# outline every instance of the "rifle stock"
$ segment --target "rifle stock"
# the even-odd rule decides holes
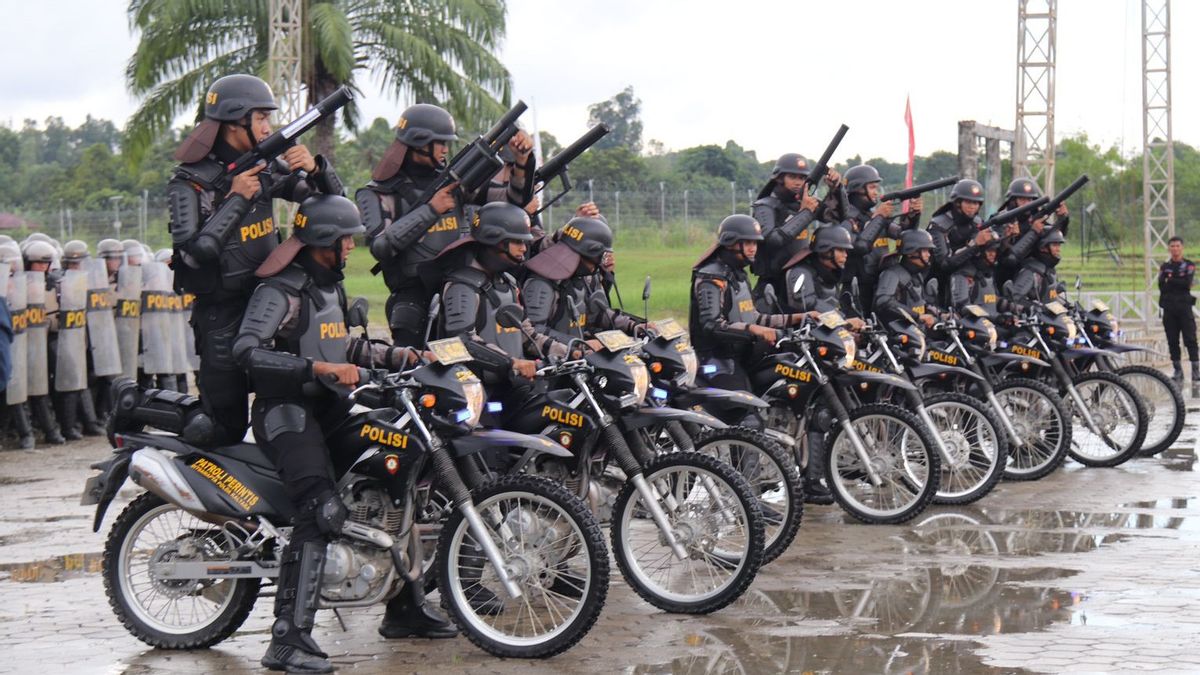
[[[840,144],[848,130],[848,125],[842,124],[831,141],[827,146],[818,161],[811,170],[808,176],[807,181],[810,188],[810,192],[815,192],[816,188],[824,177],[828,170],[828,164],[837,148]]]

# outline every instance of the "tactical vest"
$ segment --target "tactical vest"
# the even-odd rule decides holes
[[[945,234],[948,247],[947,254],[952,254],[965,246],[976,237],[980,230],[983,221],[977,216],[964,223],[960,222],[951,211],[945,211],[934,216],[930,221],[928,229],[936,228]]]
[[[752,324],[756,323],[759,315],[754,303],[749,282],[744,274],[740,275],[719,259],[714,258],[705,262],[693,271],[693,289],[697,280],[704,278],[716,280],[722,287],[720,312],[728,323],[741,323]],[[691,302],[692,306],[689,312],[689,330],[695,347],[698,352],[718,352],[725,353],[737,351],[736,347],[720,344],[711,337],[703,333],[695,322],[699,314],[696,305],[696,294],[692,293]]]
[[[338,363],[346,363],[349,337],[344,314],[345,297],[340,283],[325,288],[317,285],[299,265],[292,265],[264,282],[282,289],[288,296],[300,298],[299,316],[294,325],[280,331],[276,338],[276,349],[319,361]]]
[[[491,277],[481,270],[470,267],[457,270],[448,275],[448,282],[460,283],[475,289],[479,298],[479,303],[475,323],[475,333],[486,342],[501,347],[511,358],[524,358],[523,337],[519,328],[506,328],[499,325],[496,315],[500,307],[510,304],[520,304],[520,298],[515,279],[508,272]]]
[[[587,300],[590,290],[582,277],[572,277],[554,284],[557,294],[554,313],[549,324],[551,328],[565,334],[577,336],[579,329],[587,330]],[[571,298],[580,310],[579,322],[572,321],[569,309]]]
[[[999,292],[995,282],[994,270],[982,271],[976,263],[970,263],[962,269],[962,275],[968,283],[968,304],[978,305],[994,317],[998,312],[997,308],[999,297]]]
[[[810,258],[788,270],[786,277],[786,292],[792,306],[791,310],[797,312],[817,311],[824,312],[841,310],[841,305],[838,296],[838,284],[836,278],[830,279],[816,267],[821,263],[817,261],[809,262]],[[815,295],[815,300],[809,296],[813,306],[796,306],[797,298],[791,294],[791,288],[802,273],[805,277],[805,288]]]
[[[425,276],[422,269],[448,246],[471,232],[464,205],[456,197],[454,208],[439,216],[437,220],[415,244],[388,262],[380,264],[386,285],[392,290],[410,284],[413,279]],[[386,181],[371,181],[366,188],[395,199],[393,221],[397,221],[423,204],[418,202],[423,192],[407,174],[402,171]],[[369,240],[382,235],[382,231],[368,232]]]
[[[884,273],[899,275],[900,277],[894,297],[895,300],[915,317],[920,314],[927,313],[923,285],[924,281],[921,275],[910,270],[902,263],[898,263],[886,269]]]

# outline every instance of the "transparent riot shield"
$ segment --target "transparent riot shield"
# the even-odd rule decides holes
[[[174,374],[173,362],[174,358],[172,309],[174,294],[167,277],[167,268],[165,264],[154,262],[144,262],[142,266],[142,300],[141,315],[142,369],[147,375]]]
[[[182,295],[174,291],[173,277],[174,273],[169,266],[165,265],[167,280],[167,288],[171,291],[170,306],[172,361],[171,373],[178,375],[187,373],[190,369],[187,335],[191,330],[186,321]]]
[[[87,296],[86,315],[88,339],[94,375],[104,377],[116,376],[122,373],[120,349],[117,336],[114,312],[115,294],[109,289],[106,263],[104,259],[96,258],[84,262],[87,273]]]
[[[83,269],[64,271],[58,285],[58,335],[55,353],[54,390],[61,392],[80,391],[87,388],[88,377],[87,368],[87,315],[88,273]]]
[[[27,340],[26,279],[20,271],[8,277],[10,266],[4,263],[4,273],[7,279],[5,285],[5,294],[12,320],[13,330],[13,339],[11,347],[11,370],[5,393],[6,403],[13,405],[24,403],[27,398]]]
[[[26,278],[26,291],[28,324],[26,333],[27,337],[26,352],[27,356],[28,396],[43,396],[49,394],[48,329],[48,319],[46,313],[45,273],[28,271],[24,273]]]
[[[190,293],[184,293],[182,296],[183,312],[185,327],[185,339],[186,351],[188,362],[188,370],[193,372],[198,370],[200,365],[200,360],[196,345],[195,332],[191,324],[192,311],[195,300],[195,295]]]
[[[120,354],[122,375],[136,380],[138,373],[138,358],[140,351],[140,327],[142,280],[142,268],[138,266],[123,265],[118,271],[117,302],[115,325]]]

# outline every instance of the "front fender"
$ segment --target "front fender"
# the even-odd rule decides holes
[[[481,429],[464,436],[454,438],[449,442],[458,457],[464,457],[490,449],[505,448],[523,448],[558,457],[567,458],[573,457],[571,452],[559,444],[542,435],[532,435],[493,429]]]
[[[1118,354],[1124,353],[1144,351],[1149,351],[1147,348],[1135,345],[1120,343],[1111,343],[1106,346],[1105,349]]]
[[[916,390],[915,385],[905,379],[895,375],[884,373],[878,373],[853,370],[855,371],[846,371],[836,375],[834,379],[839,383],[848,384],[860,383],[864,382],[874,384],[884,385],[906,390]]]
[[[680,392],[675,396],[675,402],[681,406],[690,408],[694,405],[704,405],[708,403],[717,403],[727,406],[740,406],[756,408],[768,408],[769,404],[764,400],[746,391],[724,389],[709,387],[700,387]]]
[[[990,366],[1004,364],[1024,362],[1032,364],[1041,367],[1050,367],[1049,363],[1039,358],[1006,352],[996,352],[983,357],[984,363]]]
[[[1063,356],[1069,359],[1103,356],[1108,357],[1116,356],[1117,352],[1106,349],[1084,348],[1071,348],[1065,349],[1061,352]]]
[[[645,407],[620,416],[620,424],[624,430],[633,430],[674,421],[695,424],[704,427],[719,429],[727,428],[727,424],[715,417],[706,413],[672,408],[655,408]]]
[[[126,480],[132,456],[132,452],[121,452],[105,460],[92,464],[91,468],[100,470],[101,473],[91,476],[86,482],[80,505],[97,505],[93,523],[93,532],[98,532],[102,521],[107,509],[121,486]]]
[[[961,367],[942,364],[930,363],[922,363],[914,365],[910,369],[910,374],[913,381],[941,375],[951,375],[970,378],[982,381],[982,377],[973,371]]]

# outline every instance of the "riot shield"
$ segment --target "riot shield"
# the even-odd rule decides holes
[[[85,390],[88,382],[87,363],[87,321],[88,273],[83,269],[64,271],[58,285],[58,333],[55,360],[54,390],[60,392],[71,392]]]
[[[140,330],[142,275],[142,267],[123,265],[118,272],[117,299],[117,309],[115,319],[115,326],[119,348],[122,374],[136,380],[138,376],[138,358],[140,351]]]
[[[200,366],[200,359],[197,351],[195,337],[195,332],[191,324],[192,311],[195,300],[195,295],[190,293],[184,293],[182,297],[185,337],[186,352],[188,361],[188,370],[193,372],[198,370]]]
[[[26,333],[27,337],[27,366],[28,396],[43,396],[49,394],[48,330],[48,321],[46,310],[45,274],[41,272],[25,272],[28,325]]]
[[[114,312],[114,295],[109,287],[105,259],[97,258],[86,261],[85,266],[88,275],[87,306],[86,318],[88,339],[94,374],[101,377],[115,376],[122,373],[121,356],[117,336]]]
[[[175,295],[167,278],[167,268],[165,264],[145,261],[142,265],[141,324],[142,352],[142,369],[148,375],[171,374],[175,373],[173,366],[174,354],[171,309]]]
[[[27,381],[27,329],[28,317],[26,307],[26,280],[23,273],[18,272],[7,279],[5,291],[13,326],[13,339],[11,347],[11,368],[5,394],[7,404],[12,405],[22,404],[26,401],[28,388]],[[8,274],[9,264],[4,264],[5,274]]]
[[[175,374],[185,374],[191,369],[188,350],[187,335],[191,332],[186,320],[182,294],[171,292],[171,310],[170,314],[171,326],[172,366],[171,372]],[[173,289],[173,271],[169,266],[163,265],[166,267],[167,289]]]

